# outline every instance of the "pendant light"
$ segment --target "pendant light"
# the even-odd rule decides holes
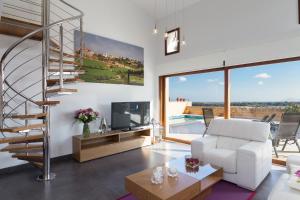
[[[182,0],[182,40],[181,44],[182,46],[186,46],[185,33],[185,10],[184,12],[185,6],[185,0]]]
[[[168,27],[167,29],[168,19],[168,0],[165,0],[165,10],[167,14],[166,17],[167,15],[166,20],[165,31],[164,36],[165,40],[168,36],[168,29],[167,31]]]
[[[157,11],[158,7],[157,4],[157,0],[155,0],[155,25],[153,30],[153,34],[156,35],[158,34],[157,21]]]

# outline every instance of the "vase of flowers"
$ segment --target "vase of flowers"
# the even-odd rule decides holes
[[[300,185],[300,170],[298,170],[295,172],[295,176],[297,177],[297,183],[299,183]]]
[[[82,133],[84,138],[85,138],[89,137],[90,133],[89,123],[95,120],[99,115],[99,113],[94,111],[92,108],[87,108],[89,109],[81,109],[75,112],[75,119],[83,123],[83,131]]]

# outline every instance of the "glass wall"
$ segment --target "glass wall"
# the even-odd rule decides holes
[[[300,82],[300,62],[288,62],[254,67],[234,69],[231,70],[231,118],[240,118],[261,121],[266,121],[272,125],[272,135],[274,139],[278,133],[279,135],[278,128],[281,120],[282,114],[287,112],[292,113],[300,112],[300,88],[299,90]],[[279,158],[286,158],[287,155],[292,154],[298,154],[299,152],[294,140],[287,141],[285,148],[284,146],[286,139],[281,139],[276,142]],[[296,133],[296,139],[300,138],[299,134]]]
[[[203,134],[205,127],[202,110],[203,107],[213,108],[215,116],[222,117],[224,116],[224,71],[219,71],[217,72],[204,73],[182,76],[169,77],[168,89],[169,99],[167,106],[167,116],[169,128],[169,132],[166,136],[186,140],[191,140]]]

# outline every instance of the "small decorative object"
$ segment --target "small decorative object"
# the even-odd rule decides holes
[[[160,143],[162,140],[162,131],[164,130],[163,126],[159,125],[161,124],[153,118],[152,117],[151,121],[153,133],[152,141],[153,145],[155,143]],[[157,132],[158,129],[158,134]]]
[[[186,158],[185,161],[186,161],[186,165],[188,168],[192,168],[193,169],[200,166],[200,161],[198,159],[194,158]]]
[[[151,179],[151,182],[154,184],[162,184],[164,179],[163,168],[164,167],[157,167],[155,168],[154,168]]]
[[[181,52],[180,51],[180,28],[178,28],[171,30],[166,33],[165,42],[165,56],[177,53]]]
[[[106,132],[108,127],[107,124],[106,120],[103,116],[101,119],[99,130],[100,133],[105,133]]]
[[[298,170],[292,175],[291,176],[288,182],[289,187],[294,188],[292,189],[300,190],[300,170]]]
[[[89,137],[90,133],[89,123],[95,120],[99,114],[98,112],[93,111],[92,107],[87,109],[81,109],[75,112],[75,116],[74,118],[80,122],[84,123],[83,124],[83,133],[82,133],[84,138],[85,138]]]
[[[168,169],[167,173],[168,171],[168,176],[171,177],[177,177],[178,175],[176,167],[172,167],[168,168]]]
[[[295,172],[295,176],[298,178],[297,182],[300,183],[300,170],[298,170]]]

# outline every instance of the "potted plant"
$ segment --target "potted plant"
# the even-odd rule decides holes
[[[89,137],[90,133],[89,123],[93,121],[98,117],[99,113],[94,111],[92,108],[87,108],[89,109],[81,109],[75,112],[75,119],[83,123],[83,137],[85,138]]]

